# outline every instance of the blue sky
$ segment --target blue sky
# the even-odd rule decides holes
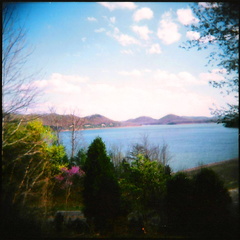
[[[160,118],[167,114],[171,113],[183,116],[211,116],[209,108],[215,104],[219,106],[223,105],[226,100],[219,91],[208,84],[209,80],[221,80],[223,76],[216,67],[206,67],[208,50],[200,51],[193,49],[187,51],[179,47],[184,42],[189,39],[197,38],[199,33],[191,32],[187,26],[193,22],[197,24],[198,20],[194,17],[190,8],[190,3],[162,2],[106,2],[102,3],[90,2],[84,3],[80,2],[38,3],[34,2],[17,4],[20,21],[27,30],[27,42],[34,50],[27,63],[27,69],[33,72],[42,69],[39,79],[34,79],[34,83],[43,93],[38,103],[28,112],[48,112],[49,107],[55,106],[57,113],[70,113],[74,108],[80,117],[98,113],[114,120],[124,120],[141,116],[149,116],[155,118]]]

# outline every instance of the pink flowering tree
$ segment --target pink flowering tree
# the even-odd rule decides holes
[[[77,189],[81,184],[81,180],[85,173],[79,166],[73,166],[69,169],[68,169],[65,167],[64,167],[60,169],[61,173],[57,176],[56,177],[57,182],[58,182],[61,189],[64,190],[65,190],[66,195],[65,196],[65,202],[67,205],[71,192],[72,188],[73,188]]]

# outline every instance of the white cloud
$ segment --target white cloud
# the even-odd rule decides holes
[[[105,28],[101,28],[94,30],[94,32],[99,33],[106,31]]]
[[[109,24],[109,26],[113,27],[113,24],[117,23],[116,22],[116,17],[113,17],[101,16],[105,19],[105,21],[106,19]]]
[[[115,120],[125,120],[132,117],[138,117],[142,115],[148,115],[152,117],[159,118],[169,113],[181,115],[208,115],[208,109],[214,101],[212,97],[192,91],[194,85],[196,89],[203,84],[207,84],[206,79],[202,81],[188,72],[173,73],[159,69],[134,69],[129,71],[124,70],[116,73],[121,76],[115,75],[116,79],[121,78],[121,82],[117,81],[95,81],[91,82],[88,78],[75,75],[65,75],[58,73],[54,73],[47,79],[35,82],[35,85],[44,91],[50,97],[45,105],[39,105],[39,109],[47,111],[49,105],[57,106],[58,111],[62,113],[70,108],[78,107],[82,116],[98,113]],[[213,69],[212,74],[224,73],[223,69]],[[206,78],[206,75],[200,75]]]
[[[168,90],[169,90],[173,88],[177,88],[181,86],[180,82],[176,74],[173,74],[168,72],[164,70],[159,69],[155,71],[153,75],[154,79],[156,79],[156,85],[161,85],[163,89]]]
[[[177,75],[179,79],[180,80],[182,85],[200,85],[204,84],[191,74],[191,73],[185,71],[183,72],[179,72]]]
[[[147,69],[147,68],[142,71],[146,73],[151,73],[153,71],[151,69]]]
[[[140,38],[145,40],[149,40],[149,34],[153,32],[149,30],[148,26],[144,25],[146,26],[140,26],[134,25],[133,27],[132,25],[132,30],[137,34],[141,37]]]
[[[114,27],[113,31],[114,29],[114,33],[115,35],[120,34],[120,32],[119,28],[115,27]]]
[[[96,21],[97,21],[97,19],[93,17],[88,17],[87,20],[89,21],[93,21],[91,22]]]
[[[105,7],[109,9],[111,11],[112,11],[116,9],[127,9],[132,10],[136,8],[138,6],[133,2],[100,2],[98,3]]]
[[[195,77],[190,73],[185,71],[175,74],[159,69],[158,70],[154,72],[154,77],[164,88],[170,90],[181,89],[183,90],[187,88],[185,87],[192,86],[203,85],[207,84],[207,82]]]
[[[116,21],[116,18],[114,17],[110,17],[110,21],[113,25]]]
[[[115,36],[115,37],[119,43],[123,46],[125,46],[135,44],[139,44],[138,40],[137,40],[134,38],[126,34],[122,34]]]
[[[134,54],[132,50],[121,50],[122,55],[123,54],[132,55]]]
[[[92,84],[88,86],[90,91],[97,92],[101,92],[103,94],[109,93],[115,90],[115,87],[108,84],[101,83],[97,84],[99,83],[95,84]]]
[[[184,25],[188,25],[193,24],[199,22],[199,20],[193,16],[192,10],[190,9],[178,9],[177,12],[177,14],[179,22],[183,24]]]
[[[149,8],[143,7],[145,8],[142,8],[136,11],[133,15],[133,17],[134,21],[138,21],[137,22],[142,20],[144,19],[148,19],[148,20],[152,18],[153,18],[153,11]]]
[[[162,51],[159,45],[160,44],[152,44],[150,48],[150,50],[149,48],[146,52],[149,54],[158,54],[162,53]]]
[[[139,46],[140,42],[138,40],[133,37],[126,34],[121,33],[119,29],[116,26],[113,31],[114,32],[107,32],[107,35],[112,37],[118,41],[122,46],[126,46],[134,44],[138,44]]]
[[[148,80],[144,85],[139,76],[134,84],[128,83],[128,84],[115,89],[109,97],[109,104],[114,106],[110,109],[115,109],[117,108],[118,112],[108,111],[113,114],[113,119],[127,119],[133,117],[138,117],[142,115],[146,115],[158,118],[169,113],[174,113],[180,115],[199,115],[200,113],[204,115],[209,115],[209,108],[214,100],[210,97],[206,96],[182,88],[170,86],[170,81],[181,81],[181,75],[187,77],[186,73],[173,74],[165,71],[162,71],[163,76],[165,73],[165,78],[161,81],[158,79],[153,81],[152,77],[157,71],[151,71],[148,76]],[[143,74],[142,78],[147,78]],[[131,81],[134,81],[130,75]]]
[[[65,75],[58,73],[53,73],[48,80],[39,80],[34,82],[34,85],[38,88],[43,90],[48,93],[70,94],[71,93],[77,92],[79,93],[81,91],[80,84],[85,83],[89,80],[88,79],[87,77],[83,77],[76,75]]]
[[[168,45],[178,41],[180,39],[181,35],[178,31],[178,25],[172,21],[170,12],[166,12],[162,17],[162,19],[160,22],[157,34],[159,38],[160,39],[166,44]]]
[[[200,37],[200,33],[195,31],[189,31],[186,33],[186,37],[191,40],[198,40]]]
[[[202,82],[204,82],[208,83],[210,81],[218,81],[216,82],[224,80],[224,76],[223,75],[227,73],[226,69],[214,69],[210,72],[206,73],[200,73],[199,77]]]
[[[133,69],[135,70],[129,71],[123,71],[117,72],[121,75],[126,76],[130,76],[137,77],[142,75],[141,71],[139,70]]]

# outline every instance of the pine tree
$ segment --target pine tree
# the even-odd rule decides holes
[[[119,211],[120,201],[120,192],[118,183],[115,174],[113,165],[110,160],[107,154],[105,145],[102,140],[102,139],[98,137],[92,143],[89,147],[87,154],[87,157],[84,168],[86,175],[84,181],[84,188],[83,195],[85,208],[84,213],[90,223],[93,223],[96,231],[102,231],[109,230],[111,227],[112,220],[116,217]]]

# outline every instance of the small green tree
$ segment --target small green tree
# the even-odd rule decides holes
[[[114,218],[118,215],[120,203],[120,192],[117,180],[115,176],[113,164],[110,161],[110,159],[107,154],[105,145],[101,138],[97,137],[92,143],[89,147],[85,164],[83,168],[86,174],[84,180],[84,185],[83,196],[85,208],[84,213],[90,222],[92,222],[95,226],[95,231],[104,231],[109,229]]]
[[[122,199],[126,207],[127,207],[126,212],[127,214],[131,213],[135,213],[135,218],[142,218],[142,226],[135,226],[141,229],[136,229],[136,231],[141,230],[142,227],[148,231],[151,231],[151,217],[157,217],[159,219],[164,217],[164,200],[166,192],[166,181],[169,176],[165,172],[164,165],[156,161],[152,161],[148,158],[140,154],[139,154],[136,159],[130,163],[123,162],[123,171],[122,178],[119,180],[121,188],[122,194]]]
[[[86,148],[82,148],[77,152],[76,156],[75,156],[69,160],[71,166],[80,166],[82,168],[84,167],[87,156],[87,150]]]

